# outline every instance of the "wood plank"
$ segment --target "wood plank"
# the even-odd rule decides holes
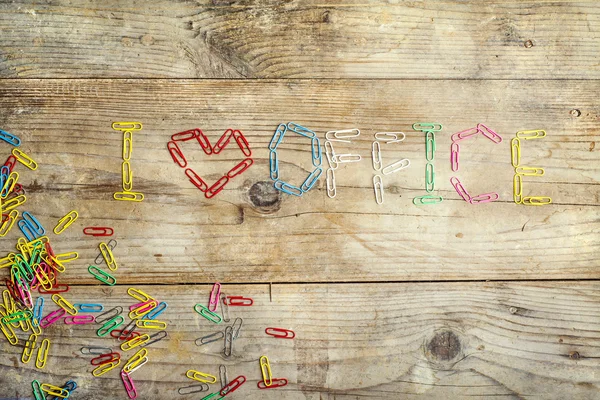
[[[600,141],[597,95],[600,84],[574,81],[495,82],[413,81],[278,82],[59,80],[26,80],[0,83],[0,127],[23,138],[22,148],[39,162],[40,168],[34,172],[18,166],[29,199],[22,209],[31,211],[50,230],[69,210],[78,209],[81,219],[63,235],[50,237],[58,251],[77,250],[81,258],[70,265],[63,279],[74,284],[96,282],[85,270],[98,254],[98,238],[82,237],[83,226],[113,226],[119,244],[114,253],[121,267],[116,275],[120,283],[183,282],[283,282],[520,279],[586,279],[598,277],[600,177],[596,143]],[[273,191],[268,171],[268,143],[278,122],[296,121],[316,130],[321,137],[327,129],[358,127],[363,130],[359,140],[351,144],[336,144],[338,151],[362,154],[364,161],[339,168],[337,198],[328,199],[323,178],[312,191],[299,199]],[[241,128],[253,149],[254,165],[213,199],[207,200],[174,164],[165,146],[172,133],[200,126],[214,144],[226,127]],[[523,142],[523,162],[547,169],[543,177],[526,179],[525,194],[552,196],[552,206],[528,207],[513,204],[509,140],[519,129],[546,128],[548,138]],[[502,201],[477,206],[463,202],[450,184],[449,150],[451,133],[485,122],[506,138],[499,146],[481,137],[462,146],[460,177],[472,194],[498,191]],[[374,201],[370,155],[374,131],[404,130],[408,135],[404,143],[383,145],[384,160],[411,159],[412,167],[385,178],[385,203],[379,207]],[[414,121],[441,121],[446,127],[437,137],[436,192],[447,199],[439,206],[413,206],[412,197],[424,194],[424,137],[410,128]],[[121,134],[110,128],[112,121],[141,120],[145,130],[134,135],[133,154],[134,189],[147,194],[144,203],[116,202],[111,196],[121,185]],[[280,150],[282,178],[299,185],[312,168],[308,141],[287,135]],[[211,183],[241,159],[239,150],[227,146],[221,158],[208,157],[190,141],[182,146],[193,168]],[[3,252],[11,251],[20,232],[16,229],[0,242]],[[570,113],[575,106],[582,114],[578,118]]]
[[[210,285],[139,286],[147,293],[169,304],[161,319],[167,321],[169,338],[148,347],[150,361],[132,375],[142,398],[178,398],[177,389],[191,383],[184,375],[189,368],[217,375],[219,364],[227,365],[230,379],[243,374],[249,381],[230,398],[297,399],[422,398],[435,399],[494,398],[594,399],[598,394],[597,360],[600,355],[600,313],[598,309],[600,286],[597,282],[553,282],[549,283],[480,283],[273,285],[272,302],[269,301],[269,285],[223,285],[226,294],[251,296],[255,306],[231,308],[231,318],[243,317],[243,327],[230,360],[220,356],[222,342],[196,347],[195,339],[224,328],[225,323],[217,327],[193,312],[194,303],[207,303]],[[15,398],[30,397],[30,380],[61,384],[70,378],[78,381],[77,399],[125,398],[117,371],[112,371],[100,378],[92,378],[89,357],[81,355],[80,348],[89,345],[108,346],[115,350],[120,343],[114,338],[99,338],[95,333],[99,325],[68,326],[56,323],[44,331],[43,336],[52,339],[48,364],[42,372],[31,364],[20,363],[21,346],[9,346],[4,339],[0,340],[3,355],[0,359],[0,396]],[[101,302],[107,307],[132,305],[134,300],[126,295],[126,285],[113,288],[78,286],[64,296],[73,302]],[[290,383],[286,388],[260,392],[255,386],[261,378],[258,359],[263,355],[269,356],[274,376],[287,378]],[[293,329],[297,335],[294,340],[278,340],[264,335],[264,329],[271,326]],[[57,307],[47,298],[45,313]],[[126,361],[131,351],[122,355]]]
[[[43,77],[58,78],[109,77],[146,78],[166,77],[179,78],[383,78],[529,79],[552,78],[599,79],[600,73],[598,33],[600,29],[600,6],[596,0],[568,1],[476,1],[399,2],[346,0],[334,2],[304,1],[300,3],[284,1],[154,1],[152,7],[134,0],[106,0],[100,4],[86,0],[61,0],[50,2],[19,1],[4,2],[0,7],[0,77],[22,78]]]

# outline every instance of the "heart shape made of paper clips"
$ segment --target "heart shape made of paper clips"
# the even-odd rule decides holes
[[[218,194],[227,184],[231,179],[239,175],[245,171],[253,164],[252,153],[247,140],[240,130],[227,129],[219,139],[216,144],[212,146],[206,135],[200,129],[196,128],[178,133],[172,135],[171,140],[167,143],[167,147],[175,163],[182,168],[185,168],[185,174],[189,179],[198,189],[204,193],[206,198],[211,198]],[[209,187],[205,180],[192,169],[187,167],[188,163],[178,143],[196,140],[206,155],[210,156],[218,154],[230,143],[233,138],[246,158],[237,164]]]

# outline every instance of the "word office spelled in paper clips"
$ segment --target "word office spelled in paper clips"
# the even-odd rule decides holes
[[[144,194],[142,193],[133,191],[133,174],[130,162],[133,148],[133,132],[137,132],[142,130],[142,124],[139,122],[113,122],[112,129],[123,132],[123,141],[122,156],[123,160],[122,165],[122,191],[115,192],[113,196],[115,200],[130,201],[140,202],[144,200]]]

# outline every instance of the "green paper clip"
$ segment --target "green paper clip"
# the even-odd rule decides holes
[[[93,275],[96,279],[110,286],[114,286],[117,282],[115,277],[108,273],[93,265],[90,265],[88,268],[89,273]]]
[[[219,324],[222,322],[222,317],[218,314],[211,311],[206,307],[200,304],[196,304],[193,309],[199,314],[208,320],[214,323]],[[198,308],[199,306],[201,310],[199,312]]]
[[[421,196],[413,198],[413,204],[418,205],[424,205],[437,204],[442,202],[443,201],[443,197],[439,196],[425,195],[426,196]]]
[[[118,315],[104,323],[104,324],[99,330],[98,328],[97,334],[99,337],[103,337],[107,335],[118,327],[124,323],[124,319],[122,316]]]
[[[441,131],[443,127],[442,125],[438,123],[421,122],[419,123],[414,123],[412,126],[413,130],[421,131],[425,132],[430,131],[434,132],[437,131]]]
[[[430,162],[434,160],[435,150],[436,152],[435,132],[433,131],[427,131],[426,134],[426,160]]]
[[[435,176],[434,165],[430,163],[427,163],[426,166],[425,178],[426,186],[426,190],[429,194],[430,193],[434,190],[435,186]]]
[[[41,389],[41,385],[39,381],[37,380],[33,380],[32,383],[32,388],[34,396],[36,400],[46,400],[45,394]]]

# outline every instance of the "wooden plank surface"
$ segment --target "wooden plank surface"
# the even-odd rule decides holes
[[[597,282],[553,282],[543,283],[349,284],[307,285],[273,285],[271,303],[268,285],[223,285],[226,294],[251,296],[255,306],[231,308],[231,318],[243,317],[243,327],[230,360],[220,356],[222,342],[196,347],[195,339],[224,328],[210,323],[193,312],[194,303],[207,303],[210,285],[160,286],[137,286],[151,295],[168,303],[168,309],[160,318],[168,323],[169,338],[148,347],[150,362],[132,374],[142,398],[193,398],[177,395],[177,389],[192,383],[184,375],[189,368],[217,375],[219,364],[226,364],[230,379],[241,374],[249,380],[231,399],[377,399],[420,398],[434,399],[493,398],[595,399],[600,388],[596,371],[600,354],[600,314],[598,307],[600,288]],[[1,342],[0,373],[0,396],[11,398],[29,398],[31,379],[60,384],[73,377],[80,385],[76,399],[126,398],[117,372],[113,371],[99,378],[92,378],[90,357],[80,354],[80,347],[90,345],[108,346],[117,351],[119,342],[112,338],[99,338],[95,333],[99,325],[66,326],[61,323],[47,328],[42,335],[52,340],[48,365],[41,372],[31,363],[22,366],[20,359],[22,348]],[[113,288],[78,286],[64,296],[73,302],[101,302],[107,307],[131,305],[135,301],[126,294],[126,285]],[[255,386],[261,378],[258,359],[263,355],[269,356],[274,376],[287,378],[291,384],[282,389],[259,391]],[[264,334],[264,329],[270,326],[293,329],[297,335],[294,340],[273,339]],[[46,314],[56,306],[47,297]],[[125,361],[131,352],[121,353]]]
[[[600,141],[598,96],[599,83],[573,81],[426,81],[300,81],[296,82],[144,80],[28,80],[0,82],[0,126],[24,139],[21,147],[41,164],[35,172],[18,167],[29,199],[22,209],[31,211],[49,229],[71,209],[79,210],[80,220],[61,237],[50,236],[59,251],[78,250],[80,259],[70,264],[64,279],[70,283],[95,283],[86,270],[98,253],[99,238],[83,237],[81,231],[84,226],[113,226],[119,244],[115,254],[121,267],[116,275],[120,283],[284,282],[523,279],[598,279],[600,175],[596,142]],[[338,195],[334,200],[326,196],[323,179],[301,199],[277,193],[269,179],[267,146],[277,123],[293,120],[314,129],[323,137],[325,130],[356,127],[363,129],[359,141],[336,144],[336,151],[362,154],[362,162],[343,166],[337,173]],[[213,144],[227,127],[241,128],[251,144],[255,164],[215,198],[208,201],[186,178],[181,168],[174,164],[165,146],[171,134],[195,127],[202,128]],[[546,168],[544,177],[525,179],[525,194],[552,196],[554,204],[543,207],[526,207],[513,204],[509,141],[518,129],[547,129],[547,139],[523,142],[523,163]],[[463,202],[450,185],[450,135],[483,121],[505,136],[498,146],[482,137],[462,145],[459,176],[472,194],[498,191],[501,201],[477,206]],[[403,143],[382,145],[386,164],[403,157],[412,160],[410,168],[385,178],[385,203],[380,206],[374,202],[370,154],[374,131],[405,130],[407,138]],[[444,123],[444,130],[437,136],[436,193],[447,199],[440,205],[424,207],[412,205],[412,197],[424,194],[424,136],[411,130],[412,123],[424,120]],[[116,202],[111,196],[121,185],[121,133],[111,130],[111,121],[138,120],[144,123],[143,131],[134,135],[132,164],[135,189],[147,194],[144,203]],[[280,147],[281,171],[283,178],[299,185],[312,168],[308,141],[288,135]],[[194,169],[212,183],[242,158],[239,149],[226,148],[221,158],[205,156],[199,147],[188,142],[182,147]],[[16,227],[1,244],[4,252],[10,251],[20,233]]]
[[[151,8],[144,2],[109,0],[99,3],[87,0],[62,0],[50,2],[35,2],[20,0],[0,4],[0,76],[24,78],[40,77],[59,78],[103,77],[252,78],[384,78],[532,79],[547,78],[574,79],[598,79],[600,75],[599,53],[600,7],[597,1],[475,1],[397,2],[348,0],[332,2],[312,1],[295,2],[214,0],[188,1],[153,1]]]

